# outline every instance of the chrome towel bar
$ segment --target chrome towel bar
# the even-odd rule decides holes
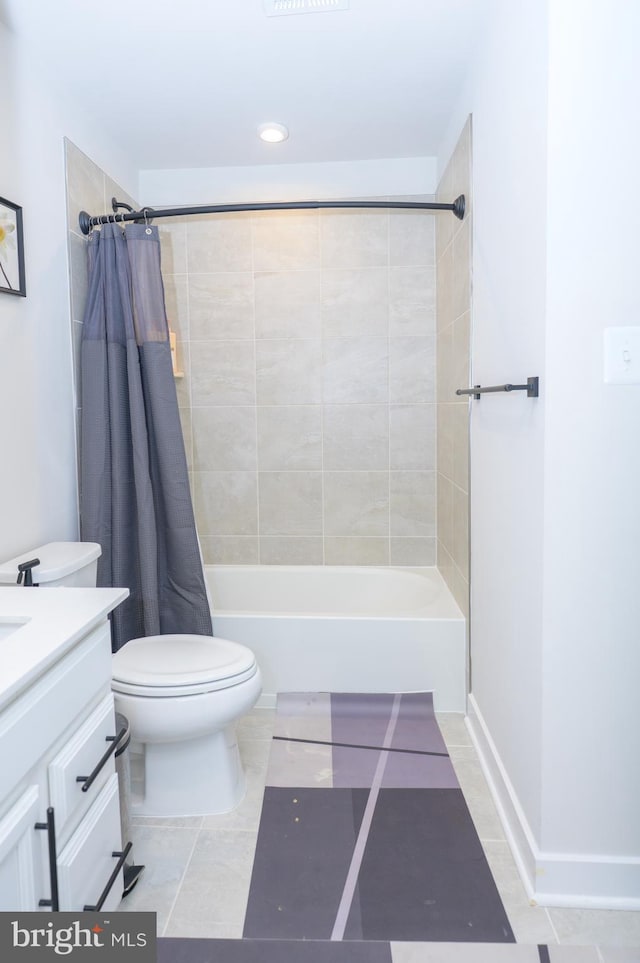
[[[486,393],[506,392],[519,391],[523,390],[527,392],[527,397],[539,397],[539,379],[536,375],[535,377],[529,377],[526,384],[513,384],[509,383],[495,386],[483,387],[480,385],[476,385],[470,388],[456,390],[456,395],[470,395],[476,400],[480,400],[481,394]]]

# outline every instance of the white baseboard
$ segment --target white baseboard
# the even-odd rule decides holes
[[[468,713],[466,722],[484,774],[488,784],[528,898],[540,906],[640,911],[640,858],[547,852],[540,850],[475,699],[472,693],[468,700]]]
[[[535,899],[536,844],[532,833],[487,727],[473,695],[468,696],[468,713],[465,721],[489,788],[526,892],[529,899]]]

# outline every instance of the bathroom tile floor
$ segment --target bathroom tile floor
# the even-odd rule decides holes
[[[147,865],[142,879],[118,909],[129,911],[144,910],[157,912],[158,936],[241,939],[259,823],[275,710],[256,709],[239,724],[239,740],[247,777],[247,793],[239,808],[232,813],[214,816],[167,819],[134,817],[132,829],[135,861]],[[640,963],[640,912],[559,909],[532,906],[525,893],[462,715],[441,713],[437,718],[457,775],[518,943],[598,946],[597,963]],[[410,963],[426,963],[433,959],[433,944],[404,944]]]

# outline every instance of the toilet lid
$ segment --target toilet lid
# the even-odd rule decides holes
[[[239,676],[245,676],[255,668],[255,657],[252,651],[243,645],[223,639],[205,636],[173,634],[132,639],[113,656],[112,671],[114,681],[136,686],[155,687],[200,686],[204,683],[229,681],[232,686]]]

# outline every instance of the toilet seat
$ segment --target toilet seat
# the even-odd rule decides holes
[[[227,640],[206,636],[173,634],[132,639],[112,657],[112,689],[116,692],[150,698],[163,698],[194,695],[233,687],[252,678],[259,671],[253,652],[245,646]]]

